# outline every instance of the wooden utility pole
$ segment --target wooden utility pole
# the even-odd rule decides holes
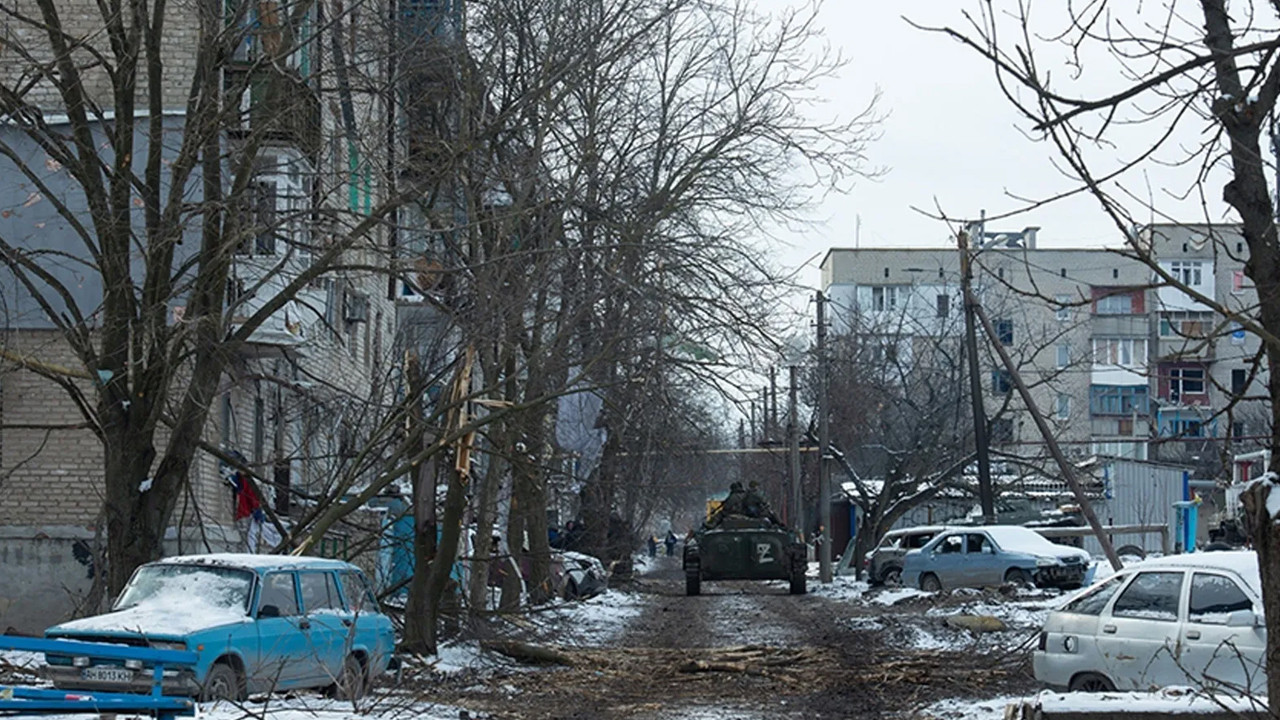
[[[974,431],[976,457],[978,468],[979,495],[983,524],[994,524],[996,520],[993,489],[990,474],[989,439],[986,430],[986,421],[978,354],[974,314],[977,303],[972,290],[972,270],[967,231],[963,230],[957,234],[960,257],[961,284],[963,300],[967,357]],[[992,339],[993,343],[999,347],[999,339]]]
[[[1082,513],[1096,537],[1113,569],[1120,570],[1122,565],[1114,549],[1109,537],[1105,532],[1079,482],[1075,475],[1074,468],[1062,452],[1047,423],[1034,401],[1029,389],[1022,380],[1018,371],[1008,353],[1000,342],[994,329],[982,309],[975,305],[974,310],[983,327],[984,332],[995,348],[1048,448],[1073,493]]]
[[[829,425],[829,367],[826,344],[827,323],[826,318],[826,297],[820,290],[815,295],[817,310],[817,349],[818,385],[819,474],[819,514],[821,527],[818,535],[819,547],[820,581],[824,583],[831,583],[833,578],[831,539],[831,480],[827,460],[830,448]]]
[[[797,367],[793,365],[788,368],[789,372],[789,402],[787,431],[789,444],[789,473],[792,515],[787,520],[803,539],[806,527],[804,522],[803,497],[801,482],[801,470],[799,444],[798,411],[797,402],[798,395],[797,378]]]

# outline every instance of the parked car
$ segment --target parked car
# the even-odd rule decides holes
[[[1077,588],[1083,585],[1090,561],[1089,553],[1080,549],[1053,543],[1029,528],[1019,526],[991,525],[969,528],[950,528],[939,534],[920,549],[907,552],[903,560],[902,581],[905,586],[931,591],[961,587],[979,587],[1009,583],[1047,587]]]
[[[46,638],[124,644],[196,651],[199,659],[194,669],[166,671],[162,687],[166,694],[196,695],[201,699],[242,699],[249,693],[302,688],[330,688],[341,697],[360,697],[370,678],[386,670],[395,645],[391,620],[381,612],[365,576],[356,566],[336,560],[283,556],[215,554],[169,558],[138,567],[109,613],[59,624],[46,630]],[[46,658],[51,678],[57,688],[108,691],[150,691],[152,670],[140,663],[92,662],[87,658],[49,654]]]
[[[1136,563],[1073,597],[1048,616],[1032,658],[1035,678],[1051,686],[1084,691],[1151,688],[1204,683],[1228,690],[1266,692],[1265,659],[1266,636],[1257,557],[1253,551],[1229,551],[1168,556]]]
[[[590,598],[604,592],[608,586],[608,575],[601,560],[593,556],[571,551],[563,551],[552,554],[552,574],[555,587],[559,596],[569,600]]]
[[[868,584],[895,586],[900,585],[904,557],[909,551],[921,548],[946,528],[942,526],[922,526],[892,530],[886,533],[875,549],[870,552],[864,560],[864,567]]]

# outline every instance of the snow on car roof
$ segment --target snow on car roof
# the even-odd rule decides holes
[[[1055,555],[1063,555],[1066,550],[1075,552],[1069,554],[1084,554],[1083,550],[1053,543],[1032,529],[1023,526],[1007,525],[976,526],[973,530],[981,530],[986,532],[1002,550]]]
[[[214,553],[198,555],[172,556],[156,561],[165,564],[181,564],[214,565],[258,569],[270,568],[343,569],[354,567],[346,562],[332,559],[306,556],[268,555],[241,553]]]
[[[1148,559],[1127,567],[1126,570],[1146,569],[1153,567],[1226,570],[1237,574],[1256,592],[1261,593],[1260,571],[1256,552],[1251,550],[1242,551],[1221,551],[1188,553]]]
[[[926,526],[916,526],[892,530],[886,533],[886,536],[896,536],[908,534],[929,532],[938,533],[951,528],[949,526],[935,525],[930,525]]]

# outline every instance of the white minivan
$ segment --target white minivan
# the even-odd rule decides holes
[[[1266,692],[1265,657],[1266,636],[1257,555],[1252,551],[1188,553],[1144,561],[1126,568],[1078,594],[1048,616],[1033,657],[1034,677],[1050,686],[1085,691],[1158,688],[1174,685],[1210,686],[1227,691]]]

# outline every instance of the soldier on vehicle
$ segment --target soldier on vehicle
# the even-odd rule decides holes
[[[708,527],[717,527],[728,515],[743,515],[745,511],[745,504],[746,494],[741,483],[735,481],[730,486],[729,494],[720,506],[706,523]]]
[[[749,488],[744,497],[744,514],[750,517],[767,519],[776,524],[781,524],[772,511],[768,501],[760,491],[759,483],[753,480],[749,483]]]

